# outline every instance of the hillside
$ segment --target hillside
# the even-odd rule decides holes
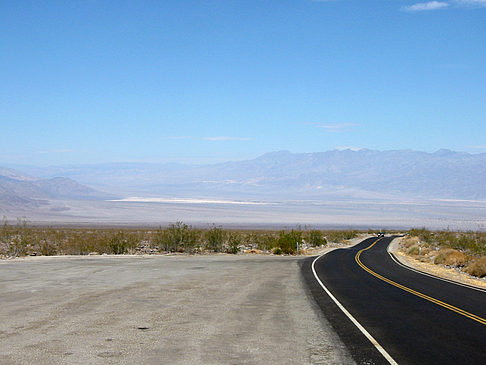
[[[12,207],[35,207],[41,205],[47,204],[47,201],[54,199],[79,200],[96,200],[112,198],[115,195],[103,193],[78,183],[70,178],[58,177],[46,179],[41,179],[28,176],[18,171],[4,168],[0,168],[0,202],[3,206]]]

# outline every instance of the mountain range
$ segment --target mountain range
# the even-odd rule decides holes
[[[379,199],[413,198],[422,199],[459,199],[486,200],[486,153],[478,154],[442,150],[432,153],[408,150],[383,151],[365,150],[337,150],[313,153],[293,153],[286,151],[271,152],[251,160],[237,161],[206,165],[127,163],[57,166],[43,168],[21,165],[22,173],[7,169],[0,169],[0,194],[26,199],[62,198],[67,199],[103,199],[112,194],[119,196],[141,195],[146,196],[199,196],[244,199]],[[111,194],[103,194],[96,190],[106,191]]]
[[[37,207],[46,203],[50,200],[66,199],[67,200],[96,200],[113,198],[115,195],[103,193],[89,187],[83,185],[71,179],[62,177],[56,177],[44,179],[33,177],[12,169],[0,168],[0,204],[4,207],[12,206],[17,207],[21,206],[26,207]]]

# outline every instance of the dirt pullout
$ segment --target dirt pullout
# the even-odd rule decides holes
[[[460,283],[469,285],[484,289],[486,289],[486,280],[471,276],[462,271],[444,266],[420,261],[409,255],[399,250],[400,241],[404,238],[400,237],[394,239],[392,243],[390,244],[389,249],[401,263],[412,268],[437,276]]]
[[[5,261],[0,264],[0,315],[2,319],[0,326],[0,364],[6,364],[204,364],[349,364],[353,362],[346,348],[333,331],[308,294],[300,273],[299,258],[250,255],[233,256],[153,257],[88,257],[14,261]]]

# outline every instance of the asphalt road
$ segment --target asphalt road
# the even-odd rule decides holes
[[[420,274],[396,264],[385,249],[393,238],[387,237],[378,241],[370,248],[361,252],[357,261],[357,253],[373,244],[378,239],[370,238],[351,248],[335,250],[319,258],[314,265],[317,276],[328,290],[386,351],[399,364],[486,364],[486,292],[472,289]],[[314,259],[307,259],[302,269],[304,275],[319,306],[349,349],[357,363],[368,364],[385,364],[389,363],[325,292],[314,276],[311,266]],[[365,268],[360,267],[359,260]]]

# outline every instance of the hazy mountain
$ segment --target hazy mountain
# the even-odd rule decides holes
[[[75,181],[68,178],[59,177],[47,179],[40,179],[29,176],[12,169],[0,168],[0,203],[7,206],[37,206],[46,204],[48,200],[55,199],[80,200],[94,200],[111,198],[115,195],[103,193],[80,184]]]
[[[35,178],[28,176],[27,176],[20,172],[16,170],[2,167],[0,167],[0,177],[4,177],[9,178],[16,180],[23,181],[30,181],[35,180]]]
[[[62,166],[40,169],[30,168],[25,171],[47,178],[58,176],[70,177],[82,183],[101,188],[106,191],[129,194],[220,196],[242,198],[250,197],[287,199],[312,198],[395,198],[399,197],[469,199],[486,199],[486,154],[471,154],[446,150],[430,153],[408,150],[386,151],[364,150],[334,150],[320,153],[291,153],[287,151],[271,152],[251,160],[230,162],[208,165],[193,166],[176,164],[113,164]]]

